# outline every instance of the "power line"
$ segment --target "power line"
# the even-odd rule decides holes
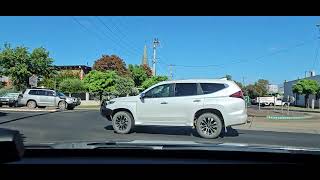
[[[110,16],[110,22],[114,25],[115,29],[119,30],[118,31],[122,36],[122,37],[126,38],[129,43],[130,43],[132,44],[128,44],[138,52],[140,51],[140,50],[133,46],[130,45],[135,43],[133,43],[133,42],[129,40],[128,36],[120,30],[119,25],[118,27],[117,23],[113,22],[112,18]]]
[[[317,46],[315,52],[315,57],[313,63],[313,68],[315,68],[317,62],[318,52],[319,54],[319,49],[320,45],[318,44],[320,44],[318,41]]]
[[[315,53],[315,58],[313,64],[313,68],[315,68],[316,64],[319,51],[320,41],[320,36],[318,38],[319,39],[317,45]],[[319,29],[318,30],[319,36],[320,34],[320,24],[318,24],[315,26]]]
[[[103,41],[103,38],[101,38],[101,36],[96,34],[94,31],[90,31],[90,29],[85,26],[81,23],[74,17],[72,17],[73,20],[83,28],[90,33],[93,33],[98,39]],[[114,42],[115,43],[112,39],[110,39],[104,32],[101,34],[105,35],[102,37],[106,38]],[[89,20],[91,24],[95,26],[94,22],[93,24],[88,18],[88,22]],[[112,48],[115,52],[115,49],[113,47]],[[125,53],[128,55],[130,54]],[[96,29],[98,29],[97,26]],[[101,33],[100,30],[99,32]],[[118,43],[117,45],[119,46]]]
[[[91,34],[91,33],[94,34],[95,37],[99,40],[104,41],[102,37],[94,32],[95,31],[90,31],[90,29],[85,26],[81,23],[73,16],[71,16],[72,19],[86,31]],[[110,48],[114,51],[116,50],[112,47]]]
[[[131,46],[129,45],[124,41],[120,38],[119,37],[116,33],[113,32],[109,26],[101,20],[102,19],[97,16],[95,16],[96,20],[97,18],[99,22],[105,26],[103,27],[106,27],[113,35],[114,33],[114,38],[115,36],[119,41],[120,42],[121,40],[122,43],[128,45],[126,46]],[[136,55],[140,55],[140,53],[138,53],[132,49],[128,48],[128,50],[129,50],[133,53],[138,54]]]
[[[277,51],[272,53],[268,53],[266,54],[253,59],[245,59],[231,62],[223,64],[219,64],[203,65],[189,65],[173,64],[173,66],[177,67],[194,68],[201,68],[218,67],[225,67],[225,65],[236,64],[251,61],[257,61],[257,60],[261,62],[260,58],[261,59],[270,56],[272,56],[281,53],[286,52],[294,48],[296,48],[304,45],[310,42],[315,40],[309,40],[311,41],[306,41],[302,43],[297,44],[289,48],[284,49],[280,50]]]
[[[105,35],[103,36],[110,40],[116,45],[121,48],[124,48],[122,49],[126,51],[123,51],[124,53],[130,56],[131,55],[136,55],[134,54],[130,51],[128,51],[126,47],[125,47],[117,41],[112,38],[110,38],[112,37],[104,32],[106,31],[100,31],[98,31],[103,33],[101,34]],[[92,24],[97,28],[95,29],[99,29],[98,26],[94,25],[96,24],[94,23],[90,20],[89,20],[91,23]]]
[[[89,30],[89,29],[82,24],[73,16],[72,15],[72,19],[84,29],[86,29],[84,30],[90,33],[92,33],[100,40],[102,40],[102,38],[98,35]]]

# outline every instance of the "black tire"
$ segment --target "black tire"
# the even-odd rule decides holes
[[[33,109],[37,107],[37,105],[35,101],[31,100],[27,102],[27,107],[31,109]]]
[[[58,104],[58,108],[63,111],[66,109],[66,105],[65,101],[60,101]]]
[[[270,103],[269,106],[274,106],[274,103]]]
[[[14,107],[18,107],[18,102],[17,101],[14,103]]]
[[[196,123],[196,128],[197,132],[200,136],[204,138],[208,138],[213,139],[211,138],[216,138],[221,134],[223,126],[222,123],[222,121],[216,114],[212,113],[204,113],[197,118]]]
[[[0,104],[0,107],[2,107],[2,104]]]
[[[134,126],[134,120],[131,114],[125,111],[118,111],[112,118],[112,125],[115,132],[121,134],[125,134],[129,133],[133,130]]]

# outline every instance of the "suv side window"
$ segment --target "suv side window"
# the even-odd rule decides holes
[[[46,91],[46,96],[54,96],[54,92],[52,91]]]
[[[173,84],[162,84],[164,85],[160,85],[153,88],[147,92],[146,91],[145,97],[148,98],[156,98],[169,97],[173,97]]]
[[[30,90],[28,94],[31,95],[37,95],[37,90]]]
[[[191,96],[199,94],[197,92],[197,84],[195,83],[176,83],[175,88],[175,96]]]
[[[225,85],[224,84],[214,83],[200,83],[200,84],[203,94],[208,94],[216,92],[225,88]]]
[[[37,90],[37,95],[45,96],[46,95],[46,91],[42,90]]]

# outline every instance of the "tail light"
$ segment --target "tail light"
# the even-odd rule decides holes
[[[239,98],[244,99],[244,97],[242,91],[237,91],[239,92],[234,93],[228,97],[230,97]]]

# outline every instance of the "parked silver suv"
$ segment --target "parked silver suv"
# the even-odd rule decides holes
[[[70,97],[65,96],[63,93],[48,89],[38,89],[34,88],[36,89],[27,89],[23,92],[22,96],[19,97],[18,102],[19,105],[27,106],[29,108],[34,108],[38,107],[40,108],[44,108],[48,106],[59,107],[59,109],[63,110],[67,109],[71,110],[75,108],[78,104],[79,106],[80,102],[78,98]]]

